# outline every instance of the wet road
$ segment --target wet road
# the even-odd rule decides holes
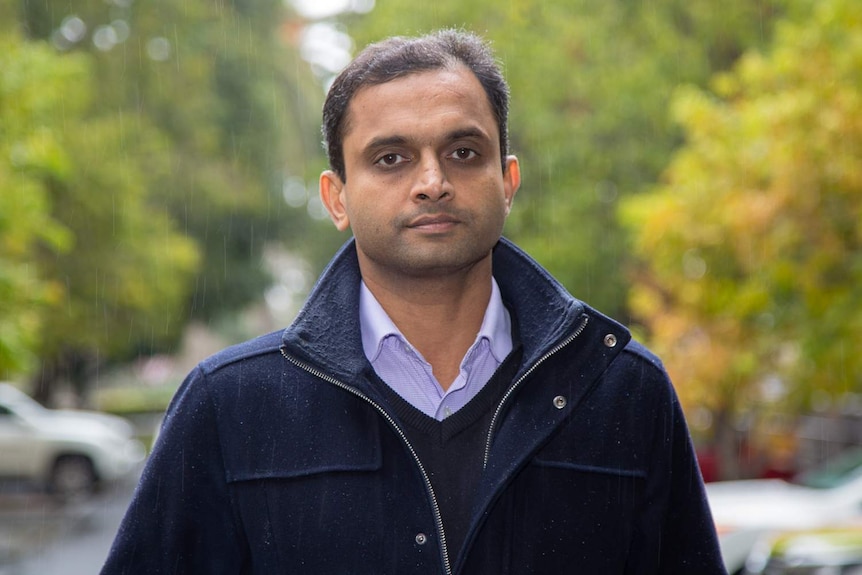
[[[0,491],[0,575],[94,575],[98,573],[106,557],[123,514],[129,501],[137,477],[132,478],[83,502],[61,505],[38,493]]]

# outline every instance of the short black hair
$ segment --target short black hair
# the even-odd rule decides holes
[[[336,78],[329,89],[323,108],[323,123],[322,130],[330,167],[342,180],[347,181],[343,151],[343,139],[348,121],[347,112],[351,100],[361,88],[381,84],[416,73],[448,68],[460,64],[472,71],[484,89],[498,124],[501,156],[501,164],[504,170],[508,153],[508,122],[509,88],[488,43],[473,33],[452,29],[444,29],[419,37],[392,37],[366,47]]]

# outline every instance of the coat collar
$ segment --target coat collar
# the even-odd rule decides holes
[[[363,351],[359,320],[359,296],[360,274],[355,243],[352,238],[342,246],[321,275],[292,325],[283,332],[283,342],[290,353],[324,370],[337,379],[356,382],[358,376],[371,369]],[[494,248],[493,259],[494,276],[499,285],[504,303],[517,321],[520,338],[524,348],[523,365],[529,365],[573,330],[579,318],[587,309],[584,304],[570,295],[563,286],[530,257],[507,239],[502,238]]]

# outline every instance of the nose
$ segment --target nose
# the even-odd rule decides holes
[[[430,201],[434,202],[445,199],[450,199],[453,195],[454,191],[451,184],[448,180],[442,164],[436,157],[428,157],[423,159],[419,167],[419,172],[412,191],[412,196],[414,200],[425,202]]]

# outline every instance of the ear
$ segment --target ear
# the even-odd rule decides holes
[[[514,197],[520,187],[521,179],[519,163],[516,156],[511,155],[506,157],[506,166],[503,174],[504,192],[506,200],[506,214],[508,215],[511,209]]]
[[[319,192],[321,200],[336,227],[340,231],[346,231],[349,227],[349,221],[346,209],[346,203],[344,195],[345,189],[345,185],[337,174],[330,170],[322,172],[319,181]]]

